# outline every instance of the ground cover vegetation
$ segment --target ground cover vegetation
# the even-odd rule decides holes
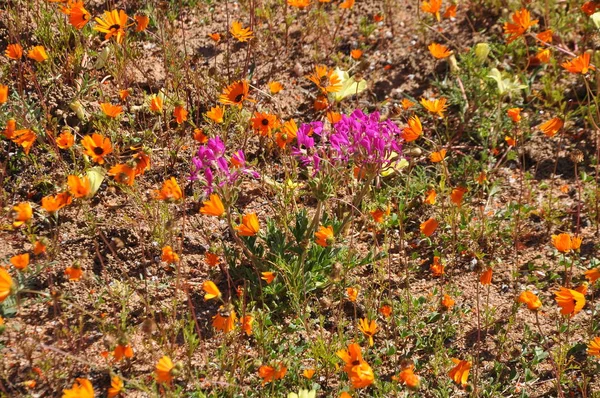
[[[584,397],[600,397],[600,328],[598,308],[600,209],[600,135],[599,72],[600,2],[572,0],[152,0],[4,0],[0,12],[0,396],[119,397]]]

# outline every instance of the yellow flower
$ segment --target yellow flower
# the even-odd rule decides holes
[[[376,334],[379,329],[375,320],[371,320],[370,323],[367,318],[364,318],[359,320],[359,330],[368,337],[369,341],[369,346],[373,346],[374,345],[373,338],[374,334]]]
[[[127,24],[128,17],[124,10],[117,11],[116,9],[111,11],[105,11],[102,18],[98,17],[94,18],[97,24],[93,29],[102,33],[105,33],[105,40],[109,40],[111,37],[115,36],[117,43],[122,43],[126,33],[125,31]]]

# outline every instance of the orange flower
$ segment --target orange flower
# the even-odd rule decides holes
[[[430,0],[428,1],[424,1],[421,6],[421,10],[427,13],[429,13],[435,16],[439,23],[440,19],[440,11],[442,3],[442,0]]]
[[[105,11],[102,18],[98,17],[94,18],[97,24],[93,29],[102,33],[105,33],[105,40],[108,40],[114,36],[118,44],[122,43],[126,33],[125,30],[127,26],[128,17],[124,10],[117,11],[116,9],[111,11]]]
[[[553,31],[549,29],[548,30],[541,32],[536,35],[536,38],[545,44],[552,43],[553,37]]]
[[[566,253],[572,250],[571,246],[572,244],[570,235],[566,233],[562,233],[558,235],[552,235],[552,243],[555,248],[559,251],[563,253]]]
[[[236,81],[230,85],[225,88],[219,98],[219,102],[226,105],[237,105],[240,109],[242,106],[244,101],[248,99],[249,91],[249,84],[247,80],[242,80],[240,81]]]
[[[595,283],[600,277],[600,269],[598,268],[592,268],[594,269],[586,270],[585,273],[585,278],[591,283]]]
[[[370,323],[367,318],[364,318],[359,320],[359,330],[368,337],[369,341],[369,346],[373,346],[374,345],[373,338],[374,334],[376,334],[379,329],[375,320],[371,320]]]
[[[384,221],[384,216],[390,215],[390,211],[389,206],[387,210],[385,210],[385,211],[379,208],[375,210],[370,212],[370,213],[376,223],[383,223]]]
[[[374,381],[374,374],[372,369],[369,364],[363,361],[363,362],[356,366],[354,366],[352,370],[348,375],[352,384],[353,388],[364,388],[370,386]]]
[[[220,305],[217,315],[214,316],[212,324],[215,329],[228,333],[234,329],[237,318],[236,314],[231,305],[230,304],[225,307]]]
[[[595,337],[588,343],[587,350],[587,354],[591,356],[600,357],[600,337]]]
[[[315,111],[322,111],[328,108],[329,104],[329,103],[326,96],[324,95],[318,95],[313,104],[313,107]]]
[[[454,18],[456,17],[457,5],[455,4],[448,6],[443,15],[444,18]]]
[[[67,130],[63,130],[56,139],[56,143],[59,148],[62,149],[68,149],[72,147],[74,143],[74,138],[73,134],[69,131]]]
[[[119,376],[115,376],[111,378],[111,387],[108,388],[108,391],[107,398],[114,398],[118,396],[122,392],[124,387],[124,383],[122,379]]]
[[[345,362],[344,371],[347,373],[354,388],[363,388],[372,384],[374,380],[374,375],[371,368],[362,358],[361,350],[359,344],[353,343],[349,345],[347,350],[339,350],[335,354]]]
[[[169,383],[173,380],[175,367],[171,359],[167,356],[163,356],[158,362],[155,366],[155,378],[158,383]]]
[[[509,147],[513,147],[517,145],[516,139],[513,138],[508,136],[505,136],[505,140],[506,142]]]
[[[123,90],[119,90],[119,97],[123,103],[126,99],[130,96],[130,89],[121,89]]]
[[[287,4],[292,7],[299,8],[304,8],[309,6],[310,4],[310,0],[287,0]]]
[[[116,361],[120,361],[124,358],[132,358],[134,354],[133,350],[130,344],[124,344],[126,345],[119,344],[118,343],[113,352],[113,355]]]
[[[423,234],[428,237],[432,235],[435,231],[439,225],[439,223],[433,218],[431,218],[424,222],[420,225],[420,229]]]
[[[185,121],[187,120],[188,112],[182,105],[177,105],[174,109],[173,113],[177,124],[181,124]]]
[[[20,270],[22,270],[26,269],[29,264],[30,258],[29,253],[23,253],[25,254],[16,255],[10,258],[10,263],[16,268]]]
[[[129,186],[133,186],[136,174],[136,169],[133,168],[126,164],[117,164],[109,169],[108,174],[115,177],[116,181],[122,184],[125,184]]]
[[[218,33],[211,33],[207,35],[216,43],[218,43],[221,39],[221,35]]]
[[[348,300],[352,302],[356,302],[357,297],[359,292],[357,288],[349,287],[346,289],[347,297],[348,295]]]
[[[480,283],[483,285],[490,285],[491,283],[493,271],[491,267],[489,267],[481,274],[480,279]]]
[[[430,154],[429,158],[431,162],[436,163],[442,162],[445,158],[447,151],[446,149],[441,149],[440,151],[434,152]]]
[[[520,111],[521,113],[521,109],[519,108],[510,108],[509,110],[508,108],[507,114],[512,121],[516,123],[520,122],[521,118]]]
[[[327,112],[327,119],[331,124],[335,124],[339,122],[340,121],[342,117],[341,113],[337,112],[336,112],[331,111]]]
[[[90,157],[95,162],[101,164],[105,163],[104,157],[113,151],[111,143],[109,139],[99,134],[95,133],[90,136],[88,135],[83,138],[81,143],[85,149],[84,154]]]
[[[343,370],[347,373],[351,372],[354,366],[356,366],[361,363],[364,362],[361,353],[361,349],[359,345],[355,343],[348,344],[347,350],[340,350],[336,352],[336,355],[346,363]]]
[[[85,9],[83,5],[83,1],[77,1],[73,3],[68,2],[66,7],[62,8],[64,13],[69,16],[69,23],[77,29],[81,29],[89,22],[91,18],[91,14]]]
[[[32,131],[28,129],[18,130],[14,131],[13,142],[23,147],[24,152],[29,155],[30,150],[37,138],[36,134]]]
[[[355,0],[344,0],[340,5],[339,7],[343,9],[349,9],[353,7],[355,3]]]
[[[305,76],[312,82],[321,90],[323,94],[339,92],[342,88],[342,84],[339,76],[335,73],[333,69],[329,69],[323,65],[316,65],[314,74]]]
[[[283,378],[287,372],[287,368],[281,364],[277,370],[273,367],[264,365],[260,367],[258,372],[260,377],[263,379],[262,383],[263,387],[266,384],[275,380],[278,380]]]
[[[140,15],[135,15],[134,18],[136,22],[136,26],[135,31],[137,32],[141,32],[146,30],[149,24],[150,20],[148,16],[143,14],[138,14]]]
[[[595,70],[595,67],[592,65],[590,65],[590,53],[587,52],[569,61],[566,61],[560,65],[570,73],[577,73],[586,74],[590,70]]]
[[[529,291],[525,291],[520,294],[520,295],[518,299],[518,302],[523,303],[527,305],[528,309],[534,311],[539,309],[542,305],[542,304],[538,297],[533,293]]]
[[[466,187],[457,187],[452,190],[450,197],[451,202],[460,207],[461,206],[464,194],[468,191]]]
[[[303,377],[304,377],[309,380],[312,379],[315,373],[315,369],[311,368],[309,369],[304,369],[303,374],[302,372]]]
[[[171,264],[179,262],[180,260],[179,256],[173,250],[171,246],[166,246],[162,248],[162,252],[161,259],[163,261]]]
[[[571,238],[571,249],[577,251],[579,250],[582,242],[582,238],[580,237],[575,236]]]
[[[584,295],[574,290],[569,289],[564,287],[560,287],[559,291],[555,292],[555,299],[557,303],[561,309],[560,313],[564,315],[568,315],[571,317],[577,314],[584,306],[586,301]]]
[[[82,270],[79,266],[75,265],[74,266],[68,267],[65,269],[65,273],[68,277],[69,281],[78,281],[82,278],[83,274]]]
[[[17,228],[29,221],[32,217],[32,208],[30,202],[22,202],[13,207],[13,211],[15,212],[15,217],[13,223],[13,228]]]
[[[445,274],[444,270],[445,266],[441,263],[440,258],[439,256],[435,256],[434,255],[432,264],[430,266],[430,270],[433,274],[435,276],[440,276]]]
[[[433,205],[436,203],[436,197],[437,195],[435,190],[433,188],[426,193],[426,196],[424,200],[424,203],[428,204]]]
[[[91,383],[88,379],[82,378],[77,378],[75,383],[73,385],[72,389],[64,389],[62,397],[65,398],[94,398],[95,394],[93,387]]]
[[[238,40],[240,42],[245,42],[253,38],[253,33],[251,29],[249,28],[243,28],[242,23],[238,21],[234,21],[231,27],[230,32],[234,38]]]
[[[333,226],[320,226],[318,231],[315,234],[316,242],[319,246],[323,247],[327,247],[332,245],[335,241],[334,235]]]
[[[254,321],[254,317],[251,315],[245,315],[242,319],[241,321],[242,325],[241,324],[242,329],[246,334],[248,336],[252,335],[252,325]]]
[[[49,195],[43,198],[42,197],[41,205],[46,211],[50,213],[54,213],[62,208],[67,205],[72,204],[72,197],[67,192],[63,192],[53,196]]]
[[[583,282],[581,285],[574,289],[576,291],[580,293],[585,296],[587,294],[588,286],[589,286],[588,282]]]
[[[405,98],[403,98],[401,102],[401,104],[404,110],[408,110],[409,109],[415,105],[415,103]]]
[[[78,198],[82,198],[86,197],[90,194],[91,188],[91,184],[89,179],[86,175],[82,178],[75,175],[69,175],[67,184],[69,188],[69,192],[73,197]]]
[[[414,374],[414,365],[410,364],[409,366],[404,367],[398,376],[394,376],[391,378],[398,381],[402,384],[406,386],[411,389],[417,389],[420,384],[420,377]]]
[[[200,213],[213,216],[220,217],[224,212],[224,208],[223,204],[221,200],[217,194],[211,194],[208,200],[203,202],[202,208],[200,209]]]
[[[451,309],[452,306],[454,306],[455,302],[452,298],[452,297],[445,293],[441,301],[441,303],[442,307],[447,310]]]
[[[420,120],[417,115],[413,115],[408,121],[408,127],[403,129],[403,135],[404,141],[409,142],[415,141],[417,139],[422,135],[422,125]]]
[[[0,105],[7,102],[8,98],[8,86],[0,84]]]
[[[276,274],[273,272],[262,272],[262,276],[261,279],[266,281],[267,284],[270,284],[275,278]]]
[[[270,89],[271,94],[276,94],[283,90],[284,87],[283,86],[280,82],[272,81],[268,83],[269,91]]]
[[[48,56],[43,46],[36,46],[27,52],[27,57],[34,60],[38,62],[42,62],[48,59]]]
[[[242,224],[235,228],[241,236],[255,236],[259,232],[260,228],[258,217],[255,213],[251,213],[243,216],[242,219]]]
[[[216,298],[221,298],[222,295],[220,291],[217,286],[213,282],[209,280],[210,281],[205,281],[202,286],[202,288],[206,294],[205,293],[204,300],[207,301]]]
[[[109,103],[102,103],[101,102],[100,107],[103,113],[107,116],[111,118],[115,118],[120,115],[123,111],[123,108],[119,105],[113,105]]]
[[[354,49],[352,50],[351,50],[350,54],[353,59],[356,60],[360,59],[363,53],[363,51],[359,49]]]
[[[143,150],[141,150],[134,155],[133,156],[133,161],[135,164],[135,175],[143,175],[146,171],[150,169],[150,156]]]
[[[594,14],[599,7],[600,9],[600,5],[595,2],[595,0],[590,0],[592,1],[588,1],[581,6],[581,10],[588,16],[590,16]]]
[[[173,176],[170,179],[165,181],[162,186],[160,190],[155,190],[155,198],[160,200],[171,201],[175,201],[179,200],[183,197],[183,193],[176,180]]]
[[[13,287],[13,282],[11,277],[7,270],[1,267],[0,268],[0,303],[6,300],[7,297],[12,293]]]
[[[5,52],[6,57],[10,59],[17,60],[21,59],[23,55],[23,49],[21,45],[17,43],[13,44],[9,44],[6,49]]]
[[[519,11],[514,12],[511,18],[513,22],[505,22],[504,27],[504,31],[506,35],[508,35],[507,41],[510,43],[520,37],[531,27],[537,25],[538,20],[532,20],[529,12],[524,8]]]
[[[219,257],[216,253],[208,252],[205,255],[205,261],[209,266],[213,267],[219,264]]]
[[[11,140],[15,138],[16,121],[13,119],[9,119],[6,123],[6,127],[2,134],[6,138]]]
[[[275,136],[276,142],[278,146],[283,150],[286,146],[286,145],[291,143],[297,136],[298,128],[293,118],[283,123],[283,127]]]
[[[545,122],[538,126],[538,127],[546,136],[550,138],[556,135],[561,128],[562,128],[564,124],[563,120],[557,117],[555,117]]]
[[[255,112],[252,119],[251,118],[253,129],[259,132],[261,136],[270,136],[272,130],[280,126],[276,116],[272,114]]]
[[[450,370],[449,375],[456,384],[460,384],[463,387],[467,386],[468,382],[468,377],[472,364],[470,361],[460,360],[452,357],[452,361],[457,365],[452,369]]]
[[[202,130],[196,128],[195,130],[194,128],[193,136],[195,141],[200,143],[203,144],[207,142],[208,142],[208,137],[204,134]]]
[[[149,97],[149,106],[151,111],[154,112],[158,113],[162,113],[164,104],[163,97],[161,94],[154,94]]]
[[[428,46],[428,48],[432,56],[433,56],[437,59],[441,59],[446,58],[452,55],[452,51],[449,50],[447,46],[440,44],[434,42]]]
[[[446,103],[447,102],[446,98],[442,98],[431,100],[422,98],[420,103],[426,110],[433,114],[437,114],[439,117],[444,118],[444,112],[448,106]]]
[[[210,119],[214,121],[216,123],[223,123],[224,119],[223,120],[224,112],[224,108],[219,106],[215,106],[217,107],[213,107],[208,111],[206,112],[206,116]]]

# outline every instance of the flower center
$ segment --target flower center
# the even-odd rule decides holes
[[[265,120],[264,118],[261,122],[261,124],[264,126],[268,126],[269,124],[269,120],[265,118]]]
[[[119,24],[115,24],[111,26],[110,25],[109,30],[113,31],[120,30],[121,26]]]
[[[98,156],[103,154],[104,152],[103,148],[99,147],[95,147],[93,150],[94,154],[98,155]]]
[[[239,94],[235,97],[234,102],[236,102],[237,103],[242,101],[244,97],[244,94],[242,93],[240,94]]]

